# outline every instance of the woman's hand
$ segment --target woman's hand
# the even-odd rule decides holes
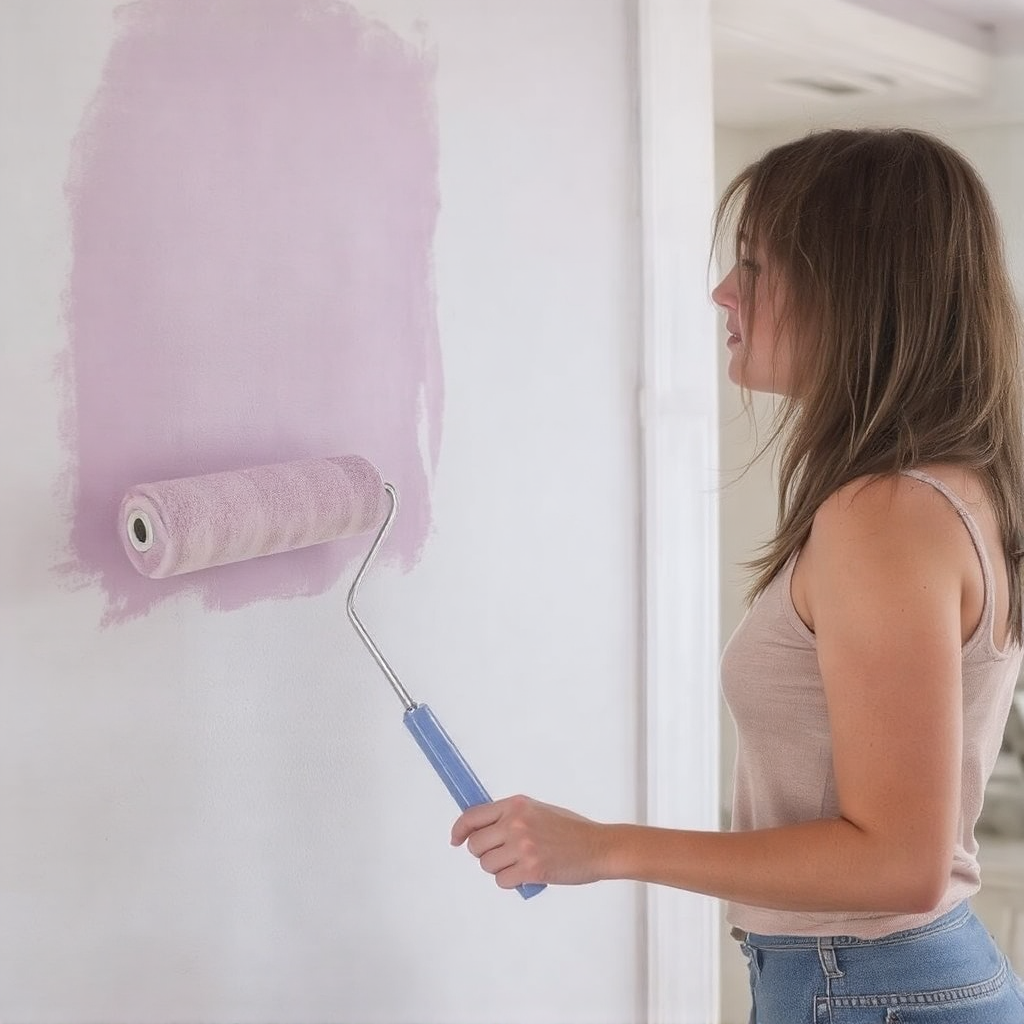
[[[454,824],[451,837],[452,846],[460,846],[465,841],[470,852],[479,859],[482,869],[494,875],[500,888],[511,889],[523,883],[579,884],[596,881],[606,877],[610,843],[608,839],[609,828],[561,808],[545,804],[523,796],[514,797],[470,807]]]

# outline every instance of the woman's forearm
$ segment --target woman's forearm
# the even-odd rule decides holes
[[[897,843],[868,834],[846,819],[836,818],[748,832],[717,832],[683,831],[632,825],[606,825],[606,876],[666,885],[770,909],[816,912],[844,911],[925,912],[936,906],[948,878],[948,864],[943,873],[936,857],[923,862],[900,851]]]
[[[953,847],[907,827],[900,831],[864,828],[843,817],[743,832],[686,831],[627,824],[602,824],[521,795],[471,807],[453,824],[452,843],[464,843],[503,888],[529,882],[580,884],[605,879],[626,879],[671,886],[763,908],[811,912],[853,912],[925,913],[938,903],[948,884]]]

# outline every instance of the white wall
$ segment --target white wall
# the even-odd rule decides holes
[[[96,84],[112,34],[109,0],[28,0],[0,5],[2,294],[0,579],[0,1017],[22,1021],[624,1022],[644,1013],[641,889],[628,883],[549,891],[529,903],[495,888],[466,853],[446,845],[454,807],[400,724],[400,707],[346,624],[341,587],[318,598],[251,605],[229,614],[207,611],[188,595],[128,624],[99,629],[102,599],[93,589],[64,590],[50,569],[67,545],[55,362],[66,343],[60,316],[70,253],[63,185],[71,139]],[[376,571],[365,584],[364,617],[415,697],[429,701],[495,795],[522,790],[602,819],[636,819],[640,809],[639,437],[636,414],[639,300],[633,5],[619,0],[363,0],[358,8],[437,48],[442,209],[434,248],[446,387],[444,442],[434,489],[434,534],[415,572]]]

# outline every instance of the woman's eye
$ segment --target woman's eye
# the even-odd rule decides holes
[[[760,265],[755,260],[748,258],[741,258],[739,262],[742,269],[755,274],[760,271]]]

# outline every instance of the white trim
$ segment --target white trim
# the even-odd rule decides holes
[[[646,766],[646,821],[652,825],[706,829],[718,828],[718,509],[717,494],[718,430],[715,314],[707,293],[709,232],[714,199],[714,139],[712,93],[710,0],[638,0],[638,27],[642,193],[644,378],[640,401],[643,426],[644,499]],[[719,1018],[718,908],[714,899],[650,885],[646,895],[647,1024],[710,1024]]]

